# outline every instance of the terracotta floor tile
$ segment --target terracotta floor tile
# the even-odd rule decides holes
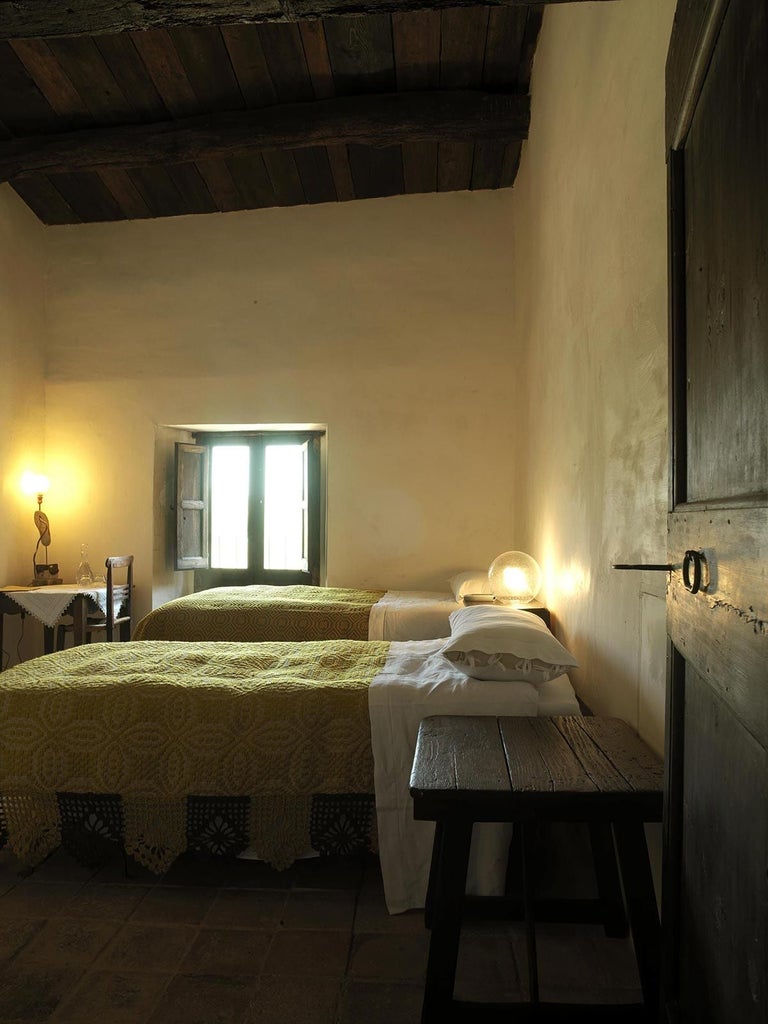
[[[127,922],[97,961],[97,966],[102,970],[160,972],[167,973],[176,971],[191,947],[198,933],[197,927],[186,925],[174,925],[164,926],[152,924]]]
[[[133,912],[132,921],[138,921],[171,924],[175,923],[198,924],[203,920],[213,903],[216,895],[215,890],[199,887],[175,887],[157,886],[149,890]]]
[[[26,880],[14,886],[0,898],[0,918],[15,917],[51,917],[60,914],[64,906],[79,892],[81,885],[77,883],[64,883],[34,884]]]
[[[9,961],[33,939],[46,924],[46,919],[19,919],[8,918],[0,920],[0,972],[5,962]]]
[[[360,892],[357,903],[354,924],[354,933],[425,933],[424,915],[422,910],[414,910],[392,915],[388,913],[383,896]]]
[[[637,978],[625,957],[633,958],[631,943],[627,940],[606,940],[601,925],[540,924],[536,926],[538,974],[541,992],[568,993],[559,997],[560,1001],[603,1002],[602,994],[606,987],[616,987],[615,973],[618,969],[618,962],[622,963],[619,987],[630,987]],[[528,991],[526,950],[522,927],[512,929],[512,942],[519,968],[522,990],[526,997]],[[605,962],[605,943],[615,944],[610,955],[616,959],[616,964],[610,969]]]
[[[272,941],[272,933],[267,931],[236,929],[216,929],[202,928],[180,967],[179,972],[184,974],[249,975],[255,976],[261,973],[266,956]]]
[[[86,918],[60,918],[48,920],[45,925],[17,956],[17,962],[28,965],[35,964],[48,964],[54,966],[79,967],[88,967],[117,932],[120,926],[119,922]]]
[[[199,885],[217,888],[223,887],[282,889],[290,888],[294,880],[293,868],[280,871],[261,861],[248,858],[219,858],[186,854],[178,858],[163,877],[162,884],[177,885]]]
[[[324,891],[318,890],[302,890],[296,889],[289,894],[281,915],[281,920],[284,927],[290,929],[332,929],[350,931],[355,914],[356,892],[349,890]]]
[[[349,933],[337,931],[284,930],[276,933],[267,957],[264,968],[265,974],[275,974],[295,976],[327,976],[340,977],[344,974],[347,964],[350,941]]]
[[[137,884],[105,883],[95,883],[83,887],[62,909],[62,915],[70,917],[88,917],[121,920],[127,919],[150,890],[147,886]]]
[[[36,867],[30,875],[29,880],[36,883],[65,882],[86,882],[96,874],[96,868],[83,865],[60,847],[50,855],[43,863]]]
[[[286,891],[223,889],[218,891],[216,897],[209,907],[202,923],[207,927],[240,927],[249,929],[260,928],[271,930],[279,925],[287,896]]]
[[[177,975],[170,983],[149,1020],[149,1024],[242,1024],[243,1018],[251,1003],[254,986],[254,980],[231,977]]]
[[[170,981],[170,975],[99,971],[92,971],[85,975],[72,993],[63,1000],[53,1017],[53,1021],[69,1024],[95,1024],[101,1020],[106,1024],[144,1024]]]
[[[352,951],[348,973],[355,978],[365,978],[386,980],[421,981],[425,973],[429,943],[429,932],[422,934],[362,934],[354,936]]]
[[[97,870],[90,881],[96,883],[103,883],[114,882],[122,884],[137,884],[145,886],[152,886],[159,884],[161,876],[156,874],[130,857],[119,855],[107,862]]]
[[[284,976],[265,976],[259,981],[243,1024],[334,1024],[341,985],[340,979],[316,977],[295,977],[288,979]]]
[[[0,852],[0,890],[7,880],[16,881],[28,874],[29,870],[19,858],[13,853],[9,847],[4,847]]]
[[[623,988],[639,991],[640,983],[634,949],[631,939],[609,938],[602,934],[597,934],[593,939],[595,953],[602,977],[602,982],[605,987],[618,989]]]
[[[420,1024],[423,997],[423,988],[420,984],[391,982],[367,981],[355,979],[348,983],[341,999],[338,1021],[341,1024]]]
[[[161,884],[188,886],[203,886],[217,888],[226,883],[228,876],[228,862],[222,859],[205,856],[196,856],[192,854],[183,854],[174,861],[170,868],[166,871],[161,880]]]
[[[344,857],[327,857],[307,858],[297,861],[294,865],[295,880],[293,885],[298,888],[337,889],[358,889],[362,880],[364,864],[362,857],[349,855]]]
[[[0,972],[0,1020],[18,1020],[28,1022],[46,1021],[54,1011],[65,995],[70,991],[80,978],[80,972],[63,967],[26,966],[14,963]]]
[[[23,875],[14,859],[0,850],[0,1024],[320,1024],[418,1024],[429,940],[421,911],[392,916],[386,913],[378,861],[374,858],[313,859],[280,874],[258,862],[188,862],[183,870],[169,872],[162,881],[141,868],[126,879],[121,858],[83,882],[63,859],[50,859],[44,875]],[[600,926],[538,925],[541,996],[555,1001],[632,1002],[640,1000],[631,941],[605,938]],[[457,977],[457,996],[480,1001],[515,1001],[527,992],[527,970],[523,927],[520,923],[472,922],[463,930]],[[193,866],[200,881],[191,883]]]
[[[521,999],[521,988],[516,961],[510,940],[503,936],[491,935],[485,936],[474,934],[461,936],[454,994],[456,998],[471,1001],[505,1001]]]

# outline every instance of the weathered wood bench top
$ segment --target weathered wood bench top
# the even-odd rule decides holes
[[[531,817],[564,820],[623,820],[661,821],[662,811],[663,764],[657,755],[621,719],[581,716],[529,717],[434,716],[421,722],[410,783],[416,818],[432,821],[447,817],[479,821],[505,821]]]
[[[435,716],[421,721],[410,782],[415,818],[437,822],[426,914],[432,928],[421,1024],[439,1024],[447,1020],[640,1020],[649,1023],[659,1016],[659,923],[643,822],[662,820],[663,763],[628,724],[618,719],[581,716],[528,717]],[[616,850],[643,996],[643,1003],[610,1005],[540,1003],[535,928],[535,863],[528,835],[530,823],[538,820],[587,822],[593,836],[607,828],[611,851]],[[481,821],[516,822],[522,841],[522,872],[530,1003],[467,1003],[453,999],[453,993],[473,824]],[[613,887],[620,892],[615,865],[611,885],[597,875],[598,887],[610,898]]]

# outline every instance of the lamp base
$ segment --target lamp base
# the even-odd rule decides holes
[[[58,562],[48,564],[35,564],[35,578],[30,584],[30,586],[60,585],[63,580],[58,576],[59,568]]]

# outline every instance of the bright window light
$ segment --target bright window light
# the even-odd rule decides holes
[[[269,445],[265,445],[264,562],[264,568],[270,570],[307,570],[306,543],[307,505],[306,496],[307,469],[305,444],[291,445]]]
[[[244,569],[248,567],[248,512],[250,451],[248,446],[213,446],[211,454],[211,568]]]

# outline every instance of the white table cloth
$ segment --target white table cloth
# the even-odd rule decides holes
[[[3,593],[17,604],[26,612],[49,627],[54,627],[77,596],[87,596],[106,616],[106,586],[79,586],[71,584],[64,584],[30,588],[20,588],[2,589]]]

